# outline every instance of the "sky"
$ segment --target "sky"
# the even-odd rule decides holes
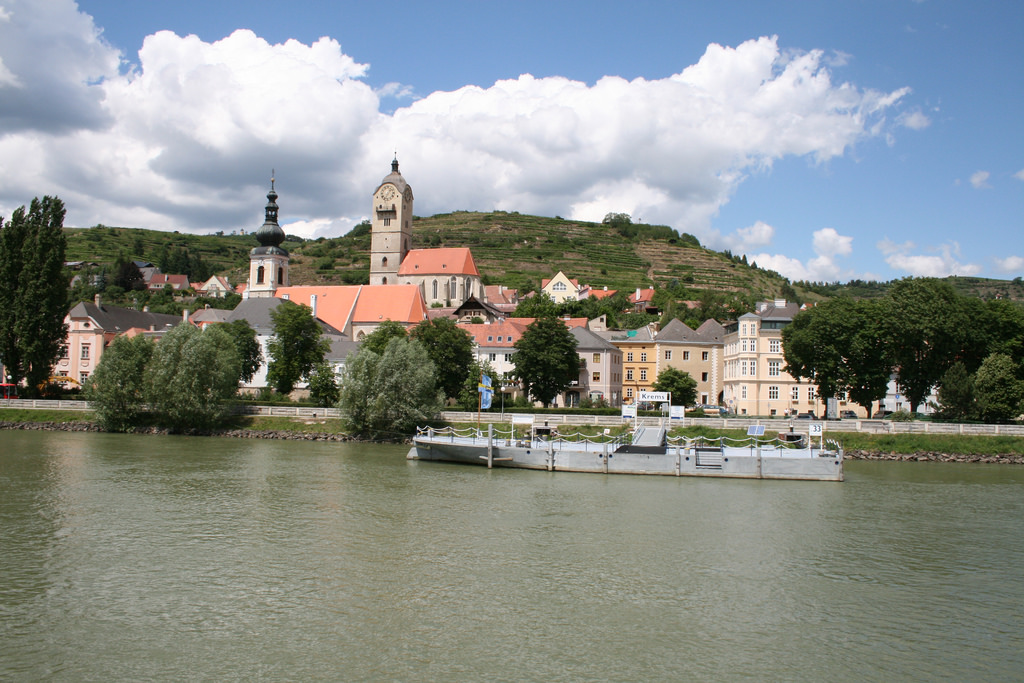
[[[957,275],[1012,279],[1024,275],[1024,39],[1024,2],[929,0],[768,1],[762,0],[677,1],[353,2],[337,0],[239,0],[155,2],[124,0],[0,0],[0,217],[42,195],[58,195],[68,208],[65,226],[110,225],[198,233],[253,231],[260,226],[272,174],[285,232],[310,238],[340,236],[369,216],[371,197],[395,157],[415,194],[415,214],[496,210],[597,221],[612,211],[695,235],[707,247],[743,255],[794,280],[835,281]]]

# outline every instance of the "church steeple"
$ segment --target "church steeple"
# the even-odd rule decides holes
[[[268,202],[265,207],[265,222],[255,233],[257,241],[264,247],[279,247],[286,237],[278,222],[278,212],[279,208],[276,202],[278,195],[274,188],[275,179],[272,172],[271,184],[271,188],[267,196]]]
[[[280,246],[285,240],[286,236],[278,221],[279,208],[276,201],[278,197],[274,186],[275,179],[272,171],[271,188],[267,196],[268,201],[265,207],[265,220],[262,226],[255,231],[255,236],[260,245],[250,251],[250,273],[246,295],[253,297],[273,297],[278,286],[289,286],[289,253]]]
[[[412,189],[399,171],[399,165],[396,154],[391,163],[391,173],[383,179],[373,194],[373,204],[371,216],[371,248],[370,285],[395,284],[401,264],[410,249],[412,233],[413,197]]]

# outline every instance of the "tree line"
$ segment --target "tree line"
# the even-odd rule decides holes
[[[871,413],[873,403],[884,399],[891,375],[914,410],[922,405],[934,387],[938,387],[938,416],[961,420],[1007,421],[1016,419],[1024,409],[1024,309],[1012,302],[1000,299],[985,301],[960,294],[946,281],[924,278],[907,278],[893,283],[883,298],[857,300],[845,298],[831,299],[801,312],[781,331],[787,372],[797,379],[808,379],[816,385],[822,401],[844,394]]]

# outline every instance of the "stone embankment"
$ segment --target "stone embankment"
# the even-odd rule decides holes
[[[178,434],[193,436],[213,436],[254,439],[272,439],[306,441],[342,442],[360,441],[349,434],[337,433],[305,432],[282,430],[222,429],[220,430],[191,430]],[[0,421],[0,430],[29,430],[79,432],[96,432],[101,431],[96,424],[89,422],[8,422]],[[166,435],[172,433],[165,428],[145,427],[133,433],[138,434]]]
[[[845,459],[862,460],[873,460],[911,462],[949,462],[972,463],[1009,464],[1024,464],[1024,455],[1018,454],[1001,454],[989,455],[967,454],[952,454],[932,452],[898,453],[857,450],[845,450]]]

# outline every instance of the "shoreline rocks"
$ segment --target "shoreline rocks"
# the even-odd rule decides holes
[[[897,453],[874,451],[852,450],[845,450],[845,460],[873,460],[899,462],[930,462],[963,463],[1007,464],[1020,465],[1024,464],[1024,454],[999,454],[991,455],[969,454],[953,454],[934,452]]]

